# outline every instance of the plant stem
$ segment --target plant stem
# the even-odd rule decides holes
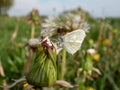
[[[5,77],[5,73],[3,68],[1,60],[0,61],[0,75],[3,77]],[[7,85],[7,84],[6,80],[3,80],[3,86],[8,86]],[[4,87],[3,88],[3,90],[10,90]]]
[[[27,60],[27,63],[25,69],[25,73],[27,73],[29,71],[30,65],[31,60],[33,52],[31,48],[29,48],[29,52]],[[35,32],[35,25],[32,25],[31,30],[31,38],[34,38]]]
[[[63,80],[64,78],[65,71],[66,59],[66,52],[63,48],[62,55],[61,68],[61,72],[60,79]]]
[[[103,32],[105,24],[105,20],[103,19],[102,18],[100,25],[99,33],[98,38],[97,48],[96,49],[98,50],[101,42],[103,38],[102,37]]]
[[[31,38],[34,38],[35,32],[35,25],[33,24],[31,28]]]
[[[26,67],[25,68],[25,74],[29,71],[31,59],[32,57],[32,53],[33,53],[31,48],[29,48],[29,53],[27,59]]]

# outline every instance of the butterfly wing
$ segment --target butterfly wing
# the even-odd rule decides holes
[[[80,30],[76,30],[67,34],[62,37],[63,41],[63,46],[66,50],[68,52],[72,54],[75,54],[73,53],[77,52],[77,50],[79,50],[83,41],[86,35],[84,30],[83,32],[83,30],[79,29]]]
[[[72,54],[72,55],[78,50],[79,50],[81,45],[78,43],[67,42],[63,44],[65,46],[63,46],[67,52]]]

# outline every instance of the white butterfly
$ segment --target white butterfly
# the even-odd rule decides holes
[[[72,55],[79,50],[84,39],[86,35],[84,30],[80,29],[73,31],[63,36],[61,36],[61,42],[64,49],[65,47],[65,49],[67,52],[72,54]]]

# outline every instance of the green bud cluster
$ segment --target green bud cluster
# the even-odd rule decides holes
[[[26,78],[28,83],[37,87],[49,87],[53,85],[56,81],[57,77],[57,73],[56,60],[56,54],[55,50],[49,49],[51,48],[45,49],[40,45],[37,49],[35,53],[36,54],[35,57],[32,62],[31,65],[30,69],[26,75]]]

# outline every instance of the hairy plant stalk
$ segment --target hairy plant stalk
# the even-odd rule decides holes
[[[31,47],[29,50],[28,58],[27,56],[27,61],[25,69],[25,73],[27,73],[29,71],[30,65],[31,60],[32,56],[33,53]]]
[[[65,69],[66,67],[65,68],[66,62],[66,52],[63,48],[62,55],[61,67],[61,71],[60,78],[62,80],[64,80]]]
[[[27,60],[27,63],[25,69],[25,73],[27,73],[30,67],[30,64],[33,52],[31,48],[30,47],[29,52]],[[31,30],[31,38],[34,38],[35,32],[35,25],[32,25]]]
[[[0,75],[3,77],[5,77],[5,73],[0,59]],[[7,86],[7,84],[6,80],[3,80],[3,86]],[[3,87],[3,90],[9,90],[7,88]]]

